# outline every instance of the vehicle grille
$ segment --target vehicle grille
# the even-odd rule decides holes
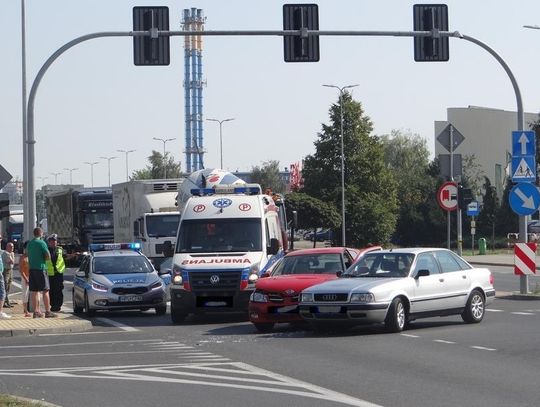
[[[114,242],[114,235],[112,234],[93,234],[90,239],[91,239],[91,243],[110,243]]]
[[[271,302],[283,302],[284,300],[284,298],[279,294],[268,294],[268,300]]]
[[[145,287],[116,287],[112,289],[112,293],[120,295],[135,294],[143,294],[147,292],[149,288]]]
[[[239,289],[241,277],[241,271],[214,271],[210,272],[189,272],[189,279],[193,291],[219,291],[228,290],[235,291]],[[210,279],[214,276],[218,276],[219,281],[212,283]]]
[[[156,254],[162,254],[163,252],[163,244],[160,243],[155,245],[155,250]]]
[[[315,294],[314,296],[314,300],[318,302],[342,302],[347,301],[348,297],[348,293],[337,293],[339,294],[331,293],[327,293],[323,294]]]

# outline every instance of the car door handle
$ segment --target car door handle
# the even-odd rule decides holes
[[[468,277],[466,275],[462,275],[462,278],[465,279]]]
[[[444,282],[444,278],[440,278],[439,280],[440,282]]]

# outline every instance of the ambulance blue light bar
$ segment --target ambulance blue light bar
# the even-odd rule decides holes
[[[99,244],[89,244],[89,251],[94,252],[104,251],[119,250],[133,250],[137,251],[141,250],[141,244],[137,242],[131,243],[121,243]]]
[[[242,186],[228,185],[218,185],[212,188],[199,188],[191,189],[191,194],[195,196],[205,196],[217,194],[237,194],[254,195],[261,194],[261,189],[260,185],[256,184],[247,184]]]

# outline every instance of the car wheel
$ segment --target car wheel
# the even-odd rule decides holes
[[[170,308],[171,315],[171,319],[174,324],[179,324],[183,322],[187,318],[187,314],[179,311],[173,306],[173,303],[171,303],[171,310]]]
[[[407,320],[407,312],[406,308],[402,299],[398,297],[394,299],[390,305],[385,321],[385,327],[388,332],[400,332],[405,328]]]
[[[88,317],[92,317],[95,316],[96,312],[95,310],[90,308],[90,306],[88,296],[86,292],[85,294],[85,308],[86,314]]]
[[[271,332],[274,326],[274,323],[253,323],[253,324],[258,332],[261,333],[266,333]]]
[[[74,290],[72,290],[72,297],[73,313],[76,314],[80,314],[84,311],[84,307],[78,305],[75,298]]]
[[[477,323],[481,322],[484,316],[485,312],[485,300],[483,294],[478,290],[473,290],[470,295],[467,302],[465,309],[461,315],[463,320],[467,323]]]
[[[166,305],[162,306],[155,307],[156,315],[160,316],[165,314],[167,309]]]

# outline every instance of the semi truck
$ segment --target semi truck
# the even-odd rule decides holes
[[[12,242],[14,246],[16,252],[20,252],[22,248],[23,232],[23,206],[20,204],[9,204],[9,214],[1,219],[0,220],[1,226],[0,231],[5,240],[5,243]]]
[[[49,234],[57,234],[59,243],[69,253],[86,251],[90,243],[110,243],[114,242],[113,221],[113,211],[112,190],[108,188],[68,188],[64,190],[49,193],[46,197],[47,227]]]
[[[114,214],[114,234],[115,242],[139,242],[143,253],[157,264],[166,257],[171,255],[175,243],[180,216],[177,199],[179,186],[183,183],[184,179],[154,179],[150,180],[133,180],[113,185],[112,190]]]

